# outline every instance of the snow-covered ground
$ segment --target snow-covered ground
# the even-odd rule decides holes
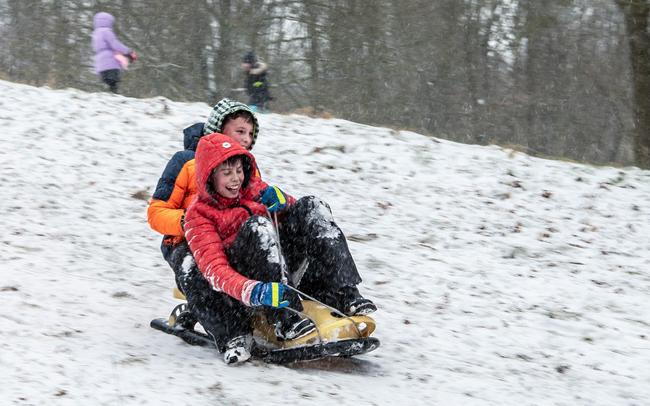
[[[261,133],[254,151],[265,180],[296,196],[316,194],[330,203],[364,278],[362,291],[378,303],[376,336],[383,342],[377,351],[354,358],[277,367],[255,361],[228,368],[214,350],[193,346],[149,328],[151,318],[166,316],[176,302],[171,296],[172,272],[159,254],[159,236],[146,225],[146,203],[168,158],[182,146],[181,128],[206,117],[211,108],[203,103],[183,104],[161,99],[142,100],[70,90],[56,91],[0,81],[0,278],[0,403],[15,405],[297,405],[301,404],[384,405],[644,405],[650,402],[650,171],[589,166],[539,159],[499,148],[462,145],[407,132],[356,124],[352,122],[270,114],[261,116]]]

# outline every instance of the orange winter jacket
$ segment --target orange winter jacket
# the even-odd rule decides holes
[[[184,241],[184,233],[181,222],[185,212],[197,193],[195,174],[195,161],[192,153],[191,160],[188,151],[182,151],[175,154],[169,162],[160,180],[157,188],[150,202],[147,213],[149,225],[155,230],[165,236],[164,244],[176,244]]]
[[[151,228],[164,235],[163,240],[163,245],[174,245],[184,241],[184,232],[182,224],[185,212],[197,194],[197,189],[195,175],[195,151],[198,144],[203,135],[203,123],[199,123],[184,129],[184,145],[186,149],[175,153],[167,164],[158,182],[147,211],[148,222]],[[247,198],[253,200],[259,200],[259,194],[269,185],[262,181],[257,165],[253,169],[253,174],[250,182],[250,186],[247,190],[250,194]]]

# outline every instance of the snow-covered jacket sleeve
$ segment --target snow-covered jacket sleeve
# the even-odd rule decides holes
[[[107,42],[111,49],[125,55],[131,53],[131,49],[118,40],[116,36],[112,30],[107,30],[104,34],[104,40]]]
[[[215,219],[210,218],[214,212],[210,210],[203,210],[201,202],[197,201],[188,208],[185,219],[185,236],[200,271],[213,288],[218,291],[223,292],[249,306],[252,291],[258,281],[246,278],[231,267],[226,256],[224,244],[218,232]],[[242,208],[241,215],[248,218],[248,213]]]

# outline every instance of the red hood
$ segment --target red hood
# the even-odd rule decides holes
[[[196,179],[199,197],[211,199],[211,196],[206,187],[209,178],[212,170],[231,157],[237,155],[245,155],[251,163],[244,167],[250,171],[246,176],[246,180],[250,179],[254,176],[255,160],[252,154],[242,147],[235,140],[228,136],[218,133],[214,133],[205,136],[200,139],[195,155]]]

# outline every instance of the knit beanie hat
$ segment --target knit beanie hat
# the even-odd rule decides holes
[[[213,133],[220,133],[223,131],[223,127],[226,117],[239,111],[246,111],[251,114],[253,122],[253,131],[252,140],[250,148],[252,149],[256,141],[259,131],[259,124],[257,118],[252,110],[245,104],[226,98],[224,98],[215,104],[210,114],[206,123],[204,124],[203,133],[205,135]]]

